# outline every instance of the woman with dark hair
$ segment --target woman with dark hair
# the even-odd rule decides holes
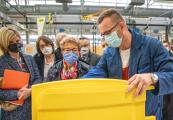
[[[37,65],[38,65],[39,70],[40,74],[43,78],[43,82],[47,79],[47,75],[48,71],[49,70],[52,65],[53,67],[53,65],[57,59],[57,55],[55,53],[54,45],[52,40],[49,38],[45,36],[40,36],[37,40],[36,45],[37,53],[34,57],[35,60]]]

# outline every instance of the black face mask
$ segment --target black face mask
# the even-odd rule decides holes
[[[14,52],[16,53],[20,51],[20,50],[23,45],[20,43],[12,43],[14,44],[10,44],[8,47],[9,51]]]

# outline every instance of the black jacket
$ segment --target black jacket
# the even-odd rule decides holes
[[[38,67],[40,75],[43,77],[44,75],[44,65],[45,61],[44,56],[38,53],[34,55],[34,59]],[[58,61],[60,61],[60,58],[58,54],[55,54],[55,62]]]
[[[89,54],[86,60],[87,61],[85,61],[81,58],[79,58],[83,60],[81,61],[83,61],[87,63],[92,66],[96,66],[99,61],[101,57],[101,56],[98,55],[94,53],[90,52],[89,53]]]
[[[173,120],[173,94],[169,94],[164,96],[164,101],[163,114],[163,120]]]
[[[57,61],[59,61],[63,59],[63,55],[62,55],[60,47],[59,49],[58,47],[55,51],[55,53]]]
[[[47,78],[46,82],[54,81],[61,80],[61,72],[63,68],[63,61],[61,61],[56,63],[49,69]],[[83,75],[87,73],[90,68],[90,66],[86,63],[79,60],[78,63],[77,67],[78,71],[78,78],[82,77]]]

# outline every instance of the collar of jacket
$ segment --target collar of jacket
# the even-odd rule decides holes
[[[141,57],[143,51],[141,51],[141,48],[143,44],[144,39],[144,35],[138,34],[137,32],[130,30],[129,31],[131,32],[132,36],[131,50],[130,53],[129,68],[129,77],[133,76],[133,75],[138,73],[138,64]]]
[[[8,64],[15,70],[21,71],[21,69],[18,63],[16,63],[18,62],[13,59],[15,58],[13,58],[8,54],[10,53],[6,53],[4,54],[5,60],[7,63]],[[27,66],[32,66],[32,64],[28,57],[26,57],[28,56],[22,53],[18,53],[21,55],[19,56],[23,58],[21,59],[23,59],[25,64],[26,64],[26,70],[27,68],[28,72],[32,72],[31,71],[30,67]]]
[[[129,29],[129,31],[132,35],[132,40],[131,47],[131,51],[137,50],[138,49],[142,46],[143,42],[143,36],[140,34],[134,31]]]

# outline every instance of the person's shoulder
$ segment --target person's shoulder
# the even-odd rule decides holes
[[[36,59],[43,59],[44,57],[44,56],[38,53],[37,52],[34,56],[33,54],[33,58]]]
[[[37,53],[32,56],[35,58],[39,57],[39,54]]]
[[[163,48],[163,46],[160,40],[157,39],[150,36],[144,36],[144,38],[142,44],[143,42],[142,47],[143,48],[147,51],[150,51],[153,55],[158,51],[162,50]]]
[[[5,60],[6,56],[5,54],[4,54],[0,56],[0,63],[1,63]]]
[[[58,60],[56,61],[55,61],[54,65],[58,64],[62,64],[63,62],[63,60]]]
[[[133,39],[137,39],[140,40],[141,43],[145,45],[146,44],[156,44],[160,42],[159,40],[151,36],[142,34],[143,33],[138,33],[133,30],[130,30],[132,34],[133,38]],[[138,42],[139,42],[139,41],[138,40]]]
[[[21,53],[22,56],[26,58],[33,59],[33,56],[27,54]]]
[[[153,37],[147,35],[143,35],[143,43],[156,44],[162,43],[160,41],[160,40],[157,39]]]
[[[61,52],[61,50],[62,49],[59,48],[55,49],[55,52]]]
[[[101,56],[95,53],[91,52],[91,56],[93,56],[97,58]]]
[[[107,47],[105,51],[104,50],[103,55],[109,57],[110,56],[114,56],[112,55],[116,54],[117,50],[117,48],[113,47]]]
[[[63,60],[57,60],[59,61],[55,61],[54,66],[53,64],[52,68],[58,68],[56,69],[62,68],[63,64]]]
[[[82,68],[86,70],[88,70],[92,67],[90,65],[85,62],[84,62],[80,60],[79,59],[79,63]]]

